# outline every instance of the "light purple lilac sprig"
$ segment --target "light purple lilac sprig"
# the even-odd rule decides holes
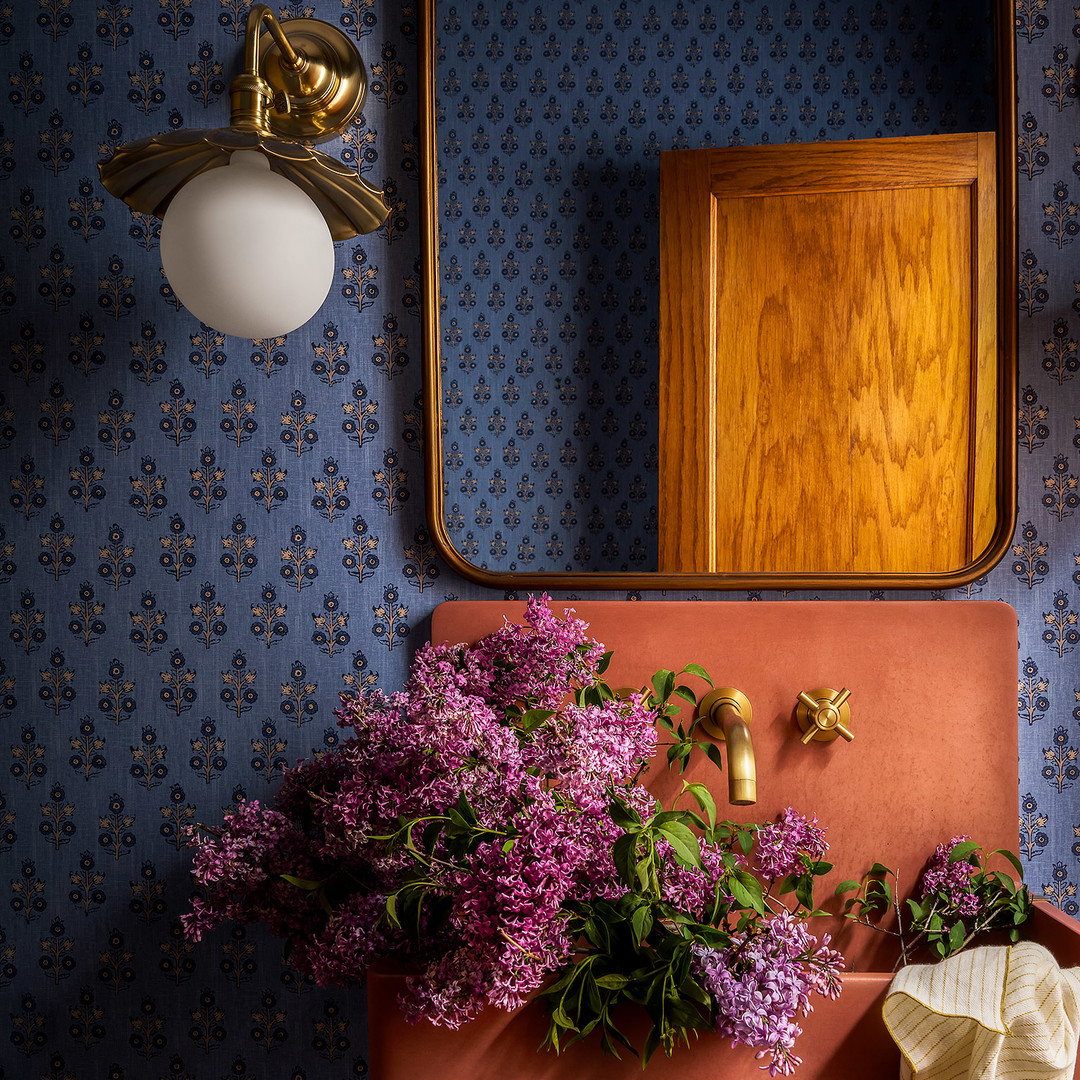
[[[305,837],[289,817],[256,801],[242,801],[226,814],[222,828],[194,835],[193,879],[205,889],[205,896],[193,899],[191,912],[180,916],[187,936],[196,941],[228,919],[244,923],[264,921],[273,933],[286,937],[312,933],[322,920],[313,898],[282,879],[284,873],[304,877],[314,869]]]
[[[831,948],[829,934],[819,940],[809,933],[806,923],[791,913],[783,912],[754,922],[748,929],[734,933],[729,947],[719,949],[700,946],[695,949],[695,962],[700,982],[713,999],[716,1016],[716,1028],[720,1035],[731,1040],[732,1046],[744,1045],[756,1048],[758,1058],[769,1057],[767,1068],[770,1076],[791,1076],[802,1061],[794,1052],[795,1043],[802,1030],[795,1018],[812,1012],[812,994],[834,999],[839,996],[843,956]]]

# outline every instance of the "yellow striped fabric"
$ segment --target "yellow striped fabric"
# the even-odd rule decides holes
[[[1047,949],[1028,941],[1008,947],[983,947],[965,951],[934,965],[910,965],[899,972],[891,985],[883,1009],[884,1021],[902,1053],[901,1077],[922,1080],[1072,1080],[1080,1031],[1080,969],[1061,969]]]

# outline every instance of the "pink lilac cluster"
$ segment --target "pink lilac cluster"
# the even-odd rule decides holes
[[[946,844],[938,844],[921,879],[921,899],[935,893],[944,894],[952,908],[963,917],[976,917],[982,909],[982,902],[972,887],[972,877],[977,872],[975,867],[963,860],[950,862],[951,853],[957,845],[971,838],[966,835],[957,835]]]
[[[824,934],[820,941],[809,933],[805,922],[786,912],[757,921],[748,930],[734,932],[730,946],[723,949],[698,948],[694,959],[702,986],[713,997],[716,1013],[716,1030],[735,1045],[757,1047],[757,1058],[769,1057],[767,1068],[770,1076],[791,1076],[802,1061],[792,1050],[802,1030],[794,1018],[812,1011],[811,994],[834,999],[840,995],[840,972],[844,963],[842,955],[830,947],[830,936]]]
[[[656,714],[636,699],[577,706],[572,691],[595,682],[604,647],[587,637],[584,621],[554,616],[544,598],[529,600],[523,625],[507,624],[475,645],[427,645],[418,652],[402,692],[344,698],[337,716],[352,735],[331,752],[287,770],[273,810],[244,801],[226,815],[222,829],[196,839],[195,874],[205,893],[184,921],[192,938],[226,920],[263,921],[291,940],[293,962],[321,983],[350,984],[362,979],[370,963],[385,956],[408,960],[420,973],[408,981],[407,1013],[455,1028],[488,1004],[516,1007],[571,955],[566,913],[574,903],[621,894],[610,851],[620,832],[607,811],[613,791],[644,815],[654,812],[653,798],[635,780],[656,749]],[[424,871],[438,902],[423,908],[418,945],[382,918],[388,899],[417,867],[414,855],[395,833],[405,821],[420,819],[412,839],[420,845],[426,827],[466,803],[484,836],[466,855],[447,856],[445,833],[439,835]],[[678,885],[679,889],[708,893],[708,880]],[[285,882],[282,873],[322,886],[317,890]]]
[[[814,861],[821,860],[829,846],[825,839],[824,829],[818,827],[816,816],[808,819],[788,806],[779,816],[778,821],[763,826],[757,831],[755,843],[756,851],[756,868],[763,877],[770,880],[777,880],[789,874],[802,872],[804,868],[803,855]]]
[[[709,922],[709,913],[718,895],[722,905],[732,905],[734,901],[724,888],[724,879],[732,869],[742,869],[742,856],[728,855],[725,863],[725,853],[717,844],[701,841],[701,868],[681,866],[676,860],[670,844],[662,840],[657,842],[656,849],[663,862],[661,873],[661,896],[665,902],[702,922]]]
[[[191,912],[180,917],[187,935],[195,941],[227,920],[266,923],[273,933],[286,937],[305,932],[317,921],[318,913],[310,893],[296,894],[300,891],[282,878],[283,873],[304,877],[314,870],[305,835],[288,816],[253,801],[240,803],[225,815],[225,825],[208,836],[194,836],[193,877],[204,886],[207,896],[193,898]]]

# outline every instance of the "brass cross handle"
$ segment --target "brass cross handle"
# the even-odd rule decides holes
[[[847,702],[851,692],[846,688],[836,691],[831,688],[816,688],[811,690],[800,692],[796,708],[796,718],[804,734],[801,741],[804,745],[813,740],[822,741],[831,741],[841,735],[847,742],[855,738],[848,726],[850,719],[850,708]]]

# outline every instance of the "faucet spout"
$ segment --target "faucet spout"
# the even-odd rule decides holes
[[[703,730],[717,739],[728,743],[727,757],[729,801],[732,805],[750,805],[756,803],[756,763],[751,735],[748,723],[753,714],[748,699],[739,691],[732,688],[719,688],[706,695],[698,705],[698,715]]]

